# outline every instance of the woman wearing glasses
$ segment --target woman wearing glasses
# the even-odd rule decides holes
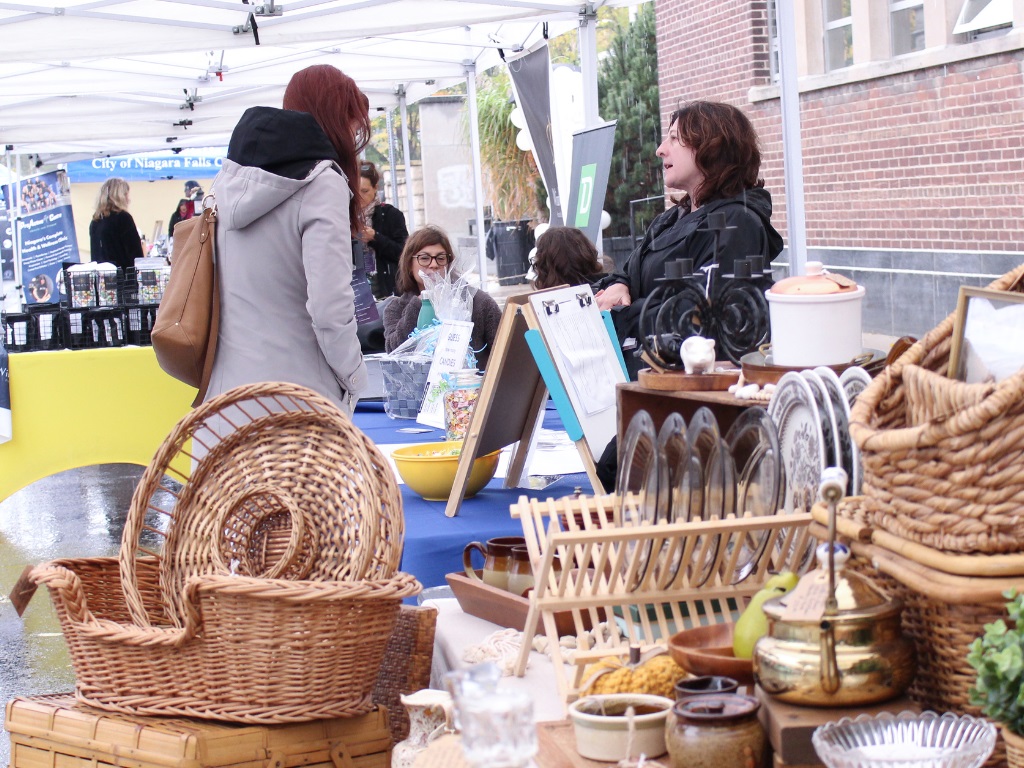
[[[396,283],[397,297],[387,303],[384,310],[385,349],[390,352],[402,344],[417,327],[422,307],[421,294],[425,287],[424,274],[440,275],[452,270],[454,257],[450,241],[446,233],[440,228],[428,225],[412,234],[406,242],[399,261]],[[476,355],[481,371],[485,368],[501,316],[501,311],[494,300],[482,290],[471,289],[473,296],[472,321],[474,325],[470,345]],[[452,271],[453,278],[458,275]]]

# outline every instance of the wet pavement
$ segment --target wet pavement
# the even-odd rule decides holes
[[[36,594],[20,619],[7,597],[25,567],[58,558],[117,555],[132,493],[145,468],[124,463],[69,470],[36,482],[0,503],[0,705],[19,695],[72,691],[74,686],[74,674],[56,615],[45,587]],[[0,735],[0,766],[8,766],[10,746],[7,733]]]

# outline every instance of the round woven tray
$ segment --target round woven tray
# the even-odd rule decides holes
[[[400,493],[392,471],[374,444],[331,402],[308,389],[285,383],[261,383],[234,389],[203,404],[180,422],[158,451],[136,488],[123,536],[120,557],[124,593],[133,619],[139,626],[184,625],[187,611],[186,584],[194,577],[216,574],[317,581],[343,581],[390,578],[398,567],[404,534]],[[157,555],[166,615],[151,615],[140,597],[135,573],[138,554]]]

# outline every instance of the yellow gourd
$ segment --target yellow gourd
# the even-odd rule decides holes
[[[633,646],[630,650],[630,658],[627,662],[616,656],[604,658],[587,668],[584,677],[583,694],[637,693],[658,695],[674,699],[674,685],[677,680],[687,676],[687,672],[676,664],[671,657],[663,653],[647,660],[640,660],[639,647]]]

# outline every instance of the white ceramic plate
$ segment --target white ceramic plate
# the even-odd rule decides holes
[[[788,513],[795,511],[809,511],[817,496],[821,474],[826,465],[824,442],[821,430],[821,419],[812,390],[806,379],[796,372],[787,372],[780,380],[768,406],[768,414],[776,425],[786,478],[786,490],[783,508]]]
[[[818,367],[813,370],[823,382],[830,398],[835,419],[840,449],[840,465],[848,474],[847,495],[858,495],[861,483],[859,450],[852,440],[849,430],[850,413],[848,400],[839,377],[830,367]]]
[[[657,437],[652,418],[644,409],[635,413],[626,430],[619,462],[616,491],[618,507],[616,511],[617,524],[647,525],[655,523],[658,510],[657,498],[658,494],[660,463],[657,454]],[[640,585],[646,572],[651,553],[652,543],[648,541],[639,555],[639,565],[627,588],[632,591]],[[636,512],[625,503],[626,494],[634,493],[637,507]],[[626,563],[632,560],[632,553],[634,545],[630,544]]]
[[[856,366],[851,366],[843,371],[839,378],[847,398],[848,405],[852,407],[856,398],[871,382],[871,377],[862,367]]]
[[[801,370],[801,374],[810,386],[821,421],[821,428],[825,450],[826,467],[837,466],[842,466],[842,447],[840,441],[836,419],[829,391],[819,375],[814,370]]]

